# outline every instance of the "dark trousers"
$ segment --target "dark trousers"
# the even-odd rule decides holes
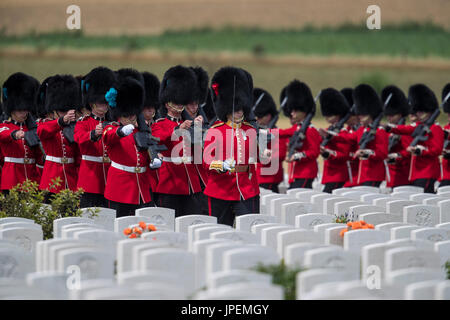
[[[262,188],[267,189],[273,191],[271,192],[279,193],[279,183],[264,183],[259,185]]]
[[[312,189],[312,184],[314,180],[315,179],[296,179],[290,184],[289,189],[298,188],[308,188]]]
[[[80,200],[80,208],[97,207],[110,208],[110,205],[109,200],[105,199],[103,195],[102,194],[90,193],[83,193]]]
[[[110,200],[111,208],[112,208],[116,210],[116,218],[127,216],[131,216],[135,215],[135,210],[141,208],[154,206],[155,205],[151,202],[146,204],[140,203],[142,204],[129,204],[111,201]]]
[[[360,185],[363,186],[378,187],[381,185],[382,181],[365,181],[367,182],[364,182]]]
[[[235,201],[218,199],[216,198],[208,197],[209,215],[217,217],[218,223],[233,226],[235,217],[246,214],[259,213],[260,199],[259,195],[252,198],[245,200]]]
[[[434,187],[435,183],[438,180],[434,179],[417,179],[413,181],[412,185],[414,186],[423,187],[424,189],[424,193],[435,193]]]
[[[199,202],[200,196],[198,193],[191,195],[182,195],[166,194],[160,193],[158,197],[158,206],[161,207],[170,208],[175,210],[175,217],[177,217],[192,214],[207,214],[206,210],[202,208],[201,202]],[[207,204],[205,202],[204,206]]]
[[[335,189],[342,188],[344,186],[345,182],[329,182],[331,183],[326,183],[324,187],[323,192],[330,193]]]
[[[439,185],[439,187],[450,186],[450,180],[442,180]]]

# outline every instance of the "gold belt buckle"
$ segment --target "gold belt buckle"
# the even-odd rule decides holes
[[[141,168],[139,167],[135,167],[135,172],[137,173],[141,173]]]
[[[68,158],[64,157],[62,159],[62,163],[65,164],[69,163],[68,162]]]
[[[188,158],[185,156],[183,156],[182,159],[182,163],[186,164],[187,162],[188,164]]]
[[[31,162],[29,158],[24,158],[24,164],[29,164]]]
[[[103,162],[106,163],[110,163],[111,161],[109,157],[105,156],[103,158]]]

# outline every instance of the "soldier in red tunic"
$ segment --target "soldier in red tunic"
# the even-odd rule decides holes
[[[248,123],[243,120],[249,115],[253,102],[253,82],[250,74],[243,69],[232,67],[225,67],[218,70],[212,79],[212,88],[214,92],[214,103],[219,121],[208,130],[205,140],[204,155],[204,165],[209,171],[207,184],[204,193],[208,196],[209,214],[218,218],[218,223],[232,225],[236,216],[253,213],[259,213],[259,187],[256,172],[256,164],[258,160],[256,130]]]
[[[447,113],[448,119],[448,124],[444,128],[445,139],[444,144],[442,164],[442,170],[441,179],[439,187],[446,186],[450,185],[450,97],[443,106],[443,112]],[[442,95],[442,100],[444,100],[450,92],[450,82],[443,88]]]
[[[310,124],[305,133],[302,148],[295,150],[294,154],[286,159],[288,162],[289,188],[312,188],[312,184],[318,173],[318,166],[317,159],[320,153],[320,144],[322,139],[317,130]],[[282,92],[280,101],[287,97],[286,107],[290,110],[291,116],[291,122],[295,123],[288,129],[279,129],[280,138],[289,138],[291,143],[291,138],[296,131],[300,130],[307,115],[313,113],[315,109],[315,102],[310,89],[306,84],[297,80],[293,80]]]
[[[201,208],[198,203],[196,194],[202,191],[198,172],[194,164],[195,156],[192,152],[190,135],[188,129],[197,122],[201,127],[202,117],[197,117],[193,120],[183,120],[181,115],[186,106],[199,100],[198,83],[198,78],[195,72],[190,68],[178,65],[167,70],[161,83],[159,99],[163,106],[161,111],[167,110],[167,115],[163,118],[158,119],[152,128],[153,135],[159,138],[162,145],[166,146],[167,150],[161,152],[163,156],[163,162],[159,172],[159,181],[156,191],[158,195],[158,206],[174,209],[176,217],[190,214],[201,214]]]
[[[26,123],[26,119],[31,116],[30,112],[35,109],[35,99],[36,93],[39,88],[39,82],[31,76],[19,72],[12,75],[7,79],[3,85],[3,99],[5,112],[10,118],[4,121],[0,125],[0,143],[1,153],[4,158],[4,164],[2,172],[0,189],[4,191],[9,190],[18,184],[28,180],[39,182],[39,175],[36,169],[36,155],[37,148],[30,148],[26,142],[26,135],[31,133]]]
[[[387,162],[388,164],[389,173],[386,186],[392,188],[399,186],[410,184],[408,177],[411,154],[406,150],[413,139],[409,136],[403,135],[398,135],[391,133],[389,135],[389,150]],[[391,98],[386,106],[384,110],[388,123],[393,124],[404,124],[409,112],[409,106],[407,98],[404,94],[398,87],[392,85],[385,87],[382,91],[381,97],[384,102],[392,93]]]
[[[87,74],[82,81],[83,104],[90,107],[91,113],[89,116],[85,116],[78,120],[75,127],[74,136],[75,140],[79,147],[81,154],[81,161],[78,178],[77,188],[81,188],[85,191],[81,198],[80,205],[82,208],[91,207],[109,207],[108,202],[104,197],[104,193],[108,170],[110,166],[110,160],[107,154],[106,149],[101,138],[104,124],[109,107],[106,101],[105,95],[114,84],[116,77],[113,71],[105,67],[97,67]]]
[[[377,118],[381,116],[382,110],[382,103],[378,95],[372,87],[366,84],[361,84],[354,89],[353,98],[359,120],[361,126],[357,131],[344,136],[348,143],[358,144],[358,150],[354,153],[354,157],[359,159],[359,163],[358,174],[356,182],[359,185],[379,187],[384,180],[386,175],[385,165],[384,161],[387,157],[388,151],[388,134],[380,127],[372,128]],[[374,133],[373,137],[364,147],[362,138],[368,135],[372,130]]]
[[[138,150],[135,142],[134,135],[138,130],[136,120],[138,115],[142,110],[144,98],[144,89],[141,83],[131,77],[120,77],[117,84],[106,93],[106,99],[112,110],[113,116],[119,122],[114,122],[104,128],[103,133],[103,142],[106,147],[111,163],[108,173],[107,181],[105,189],[105,198],[111,201],[112,208],[116,209],[116,217],[134,215],[136,209],[149,205],[151,202],[149,169],[150,159],[148,152]]]
[[[159,96],[160,82],[158,78],[153,74],[148,72],[141,72],[144,80],[145,97],[144,98],[144,105],[142,113],[147,124],[151,128],[155,122],[158,116],[157,115],[159,108],[160,110]],[[158,194],[155,192],[158,184],[159,178],[159,168],[149,169],[150,181],[150,190],[153,203],[157,203]]]
[[[419,142],[416,146],[408,146],[407,151],[411,153],[411,158],[409,178],[413,185],[423,187],[425,193],[434,193],[434,185],[441,175],[439,157],[442,153],[444,141],[444,132],[438,123],[433,123],[426,134],[427,140]],[[428,87],[423,84],[417,84],[410,87],[408,97],[413,112],[417,118],[417,122],[407,125],[396,125],[389,131],[395,134],[412,135],[418,126],[425,123],[439,107],[437,99],[434,93]]]
[[[48,190],[52,193],[57,193],[64,189],[76,190],[78,171],[78,167],[80,160],[78,145],[75,143],[70,143],[67,137],[63,132],[63,129],[76,121],[75,110],[81,103],[79,87],[76,79],[70,75],[56,75],[48,79],[45,97],[45,105],[48,112],[52,114],[52,119],[45,119],[39,122],[37,132],[46,154],[45,163],[41,179],[40,186],[40,190]],[[53,180],[59,176],[61,183],[57,186],[50,188],[53,184]]]
[[[331,193],[334,189],[343,187],[345,183],[349,178],[349,173],[347,163],[350,157],[349,154],[352,145],[333,137],[334,135],[341,136],[348,131],[344,122],[350,115],[350,108],[345,97],[338,91],[332,88],[328,88],[321,91],[320,99],[321,111],[326,120],[330,125],[329,129],[335,134],[329,136],[329,132],[322,129],[319,130],[325,142],[321,142],[321,154],[324,159],[322,178],[322,183],[324,186],[323,192]],[[339,124],[341,128],[335,128]]]
[[[279,129],[275,127],[276,123],[274,121],[278,115],[278,112],[273,97],[265,89],[255,88],[253,91],[253,97],[255,102],[260,101],[254,108],[254,113],[258,124],[260,128],[266,129],[273,135],[273,139],[269,142],[268,147],[271,151],[270,161],[262,161],[257,164],[257,174],[259,186],[263,188],[271,190],[274,192],[279,193],[279,184],[283,181],[284,177],[283,162],[285,159],[287,151],[288,138],[279,138]]]

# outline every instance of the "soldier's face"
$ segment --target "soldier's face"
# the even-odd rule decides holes
[[[359,121],[357,116],[354,115],[350,116],[350,117],[347,122],[348,125],[352,126],[356,125]]]
[[[94,103],[96,104],[92,104],[91,109],[92,107],[92,112],[96,115],[100,117],[103,117],[106,113],[108,110],[108,105],[103,103]]]
[[[272,118],[271,114],[267,114],[267,115],[258,118],[258,116],[256,119],[259,125],[263,126],[267,126]]]
[[[145,120],[150,121],[148,120],[152,120],[155,114],[155,108],[153,107],[144,107],[144,108],[142,112],[144,116]]]
[[[325,117],[325,119],[328,123],[332,125],[338,122],[339,120],[339,116],[335,115],[331,116],[329,116]]]
[[[228,120],[229,120],[235,123],[239,123],[243,121],[244,115],[243,110],[238,110],[240,111],[237,111],[232,114],[228,115]]]
[[[191,103],[186,105],[186,109],[191,116],[195,116],[197,114],[198,108],[198,103],[194,102],[195,103]]]
[[[416,114],[418,120],[422,122],[429,118],[430,117],[430,113],[420,111],[419,110]]]
[[[370,115],[359,115],[358,117],[360,124],[364,126],[368,126],[372,121],[372,119]]]
[[[119,120],[121,124],[125,126],[126,125],[131,124],[135,125],[136,123],[136,119],[137,119],[136,115],[132,115],[130,116],[124,117],[120,117]]]
[[[12,111],[11,114],[12,119],[15,121],[20,122],[24,122],[26,120],[28,113],[28,111]]]
[[[306,113],[301,111],[293,110],[292,109],[291,114],[292,122],[293,120],[295,124],[296,123],[300,122],[304,120],[306,116]]]
[[[387,115],[386,117],[389,123],[396,124],[398,123],[401,118],[401,114],[397,114],[393,115]]]

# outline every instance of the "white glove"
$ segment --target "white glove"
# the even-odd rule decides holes
[[[133,124],[127,124],[129,125],[125,125],[121,130],[124,136],[127,136],[133,132],[134,128],[135,128]]]
[[[223,171],[231,171],[235,166],[235,160],[225,160],[223,163]]]
[[[152,169],[157,169],[161,167],[162,163],[162,161],[160,159],[156,158],[151,162],[150,167]]]
[[[306,157],[307,156],[303,153],[305,152],[297,152],[293,154],[293,160],[299,160]]]

